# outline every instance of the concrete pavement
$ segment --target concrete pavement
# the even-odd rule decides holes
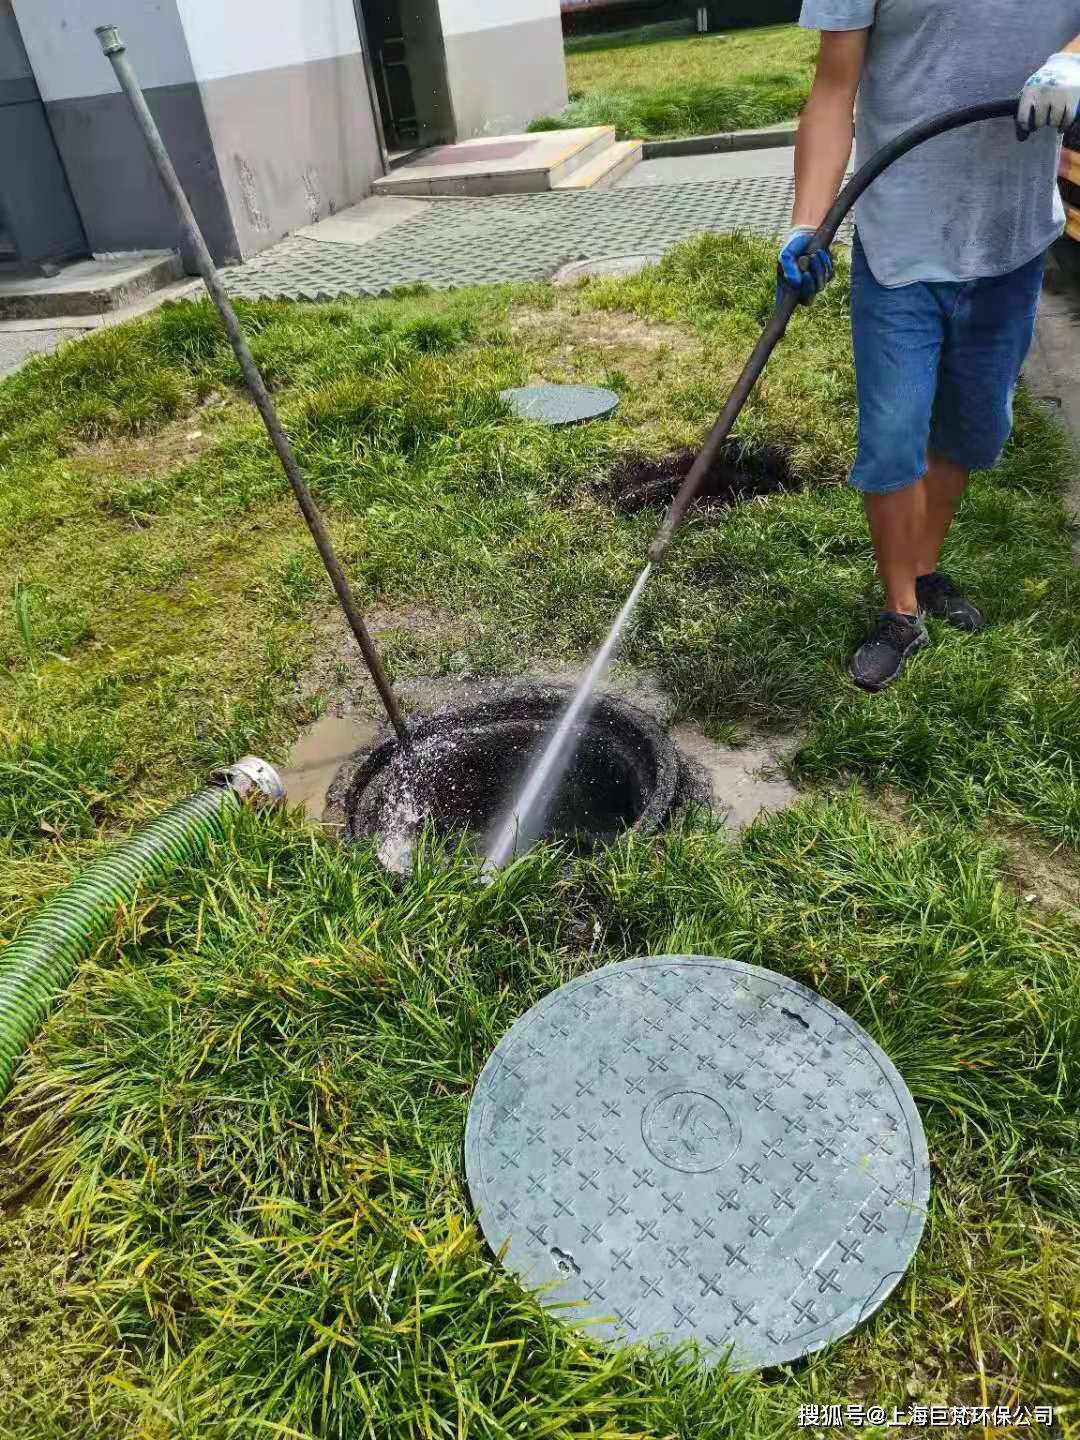
[[[1069,275],[1052,251],[1049,262],[1033,347],[1024,368],[1024,381],[1033,397],[1047,408],[1069,431],[1076,447],[1077,463],[1065,499],[1066,507],[1074,523],[1080,528],[1080,280]],[[1080,565],[1080,538],[1078,534],[1072,549],[1076,560]],[[1064,241],[1060,245],[1076,243]]]
[[[619,189],[658,185],[736,180],[758,177],[773,177],[792,178],[794,171],[794,148],[789,146],[770,149],[672,157],[644,160],[616,182]]]
[[[41,329],[30,331],[11,331],[0,327],[0,376],[10,373],[31,357],[52,352],[64,341],[85,332],[68,329]]]

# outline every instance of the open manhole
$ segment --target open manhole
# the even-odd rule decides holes
[[[376,840],[379,857],[388,869],[405,875],[411,869],[418,840],[425,823],[447,838],[468,837],[480,849],[507,814],[528,767],[556,725],[573,693],[569,685],[522,685],[493,693],[469,704],[451,706],[413,722],[405,745],[390,736],[343,764],[328,793],[326,819],[338,827],[346,841]],[[651,716],[609,694],[601,694],[576,728],[569,765],[554,789],[540,838],[566,841],[585,851],[607,844],[627,829],[648,830],[664,822],[675,803],[680,784],[680,763],[670,738]]]
[[[755,497],[799,489],[802,484],[793,473],[787,456],[776,447],[751,445],[733,438],[725,444],[699,491],[695,504],[721,507],[745,501]],[[633,514],[650,507],[665,507],[671,502],[694,462],[697,451],[684,449],[658,459],[634,458],[608,477],[603,488],[619,510],[626,514]]]

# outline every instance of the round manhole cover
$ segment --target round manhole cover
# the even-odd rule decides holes
[[[710,1351],[727,1350],[738,1368],[758,1368],[794,1360],[849,1332],[879,1306],[901,1279],[921,1238],[929,1195],[928,1155],[920,1118],[903,1080],[883,1052],[851,1018],[804,986],[765,969],[711,957],[666,956],[618,963],[569,982],[528,1011],[500,1041],[480,1076],[466,1123],[466,1165],[469,1188],[488,1244],[529,1287],[549,1285],[544,1301],[600,1337],[623,1343],[660,1336],[697,1340]]]
[[[584,279],[618,278],[637,275],[649,265],[658,263],[663,257],[660,252],[639,252],[621,255],[575,261],[562,266],[551,279],[555,286],[572,286]]]
[[[500,397],[518,417],[557,426],[578,423],[607,416],[615,409],[619,402],[619,396],[610,389],[583,385],[543,383],[501,391]]]

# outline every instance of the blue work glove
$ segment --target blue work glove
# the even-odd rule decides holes
[[[820,249],[813,254],[805,271],[800,269],[799,262],[807,253],[809,243],[817,227],[803,225],[794,227],[787,232],[780,252],[777,291],[777,301],[781,296],[783,286],[798,291],[801,304],[810,304],[832,279],[834,274],[834,265],[828,249]]]
[[[1080,53],[1060,52],[1051,56],[1027,81],[1020,99],[1016,121],[1018,138],[1024,140],[1036,129],[1050,127],[1064,133],[1080,116]]]

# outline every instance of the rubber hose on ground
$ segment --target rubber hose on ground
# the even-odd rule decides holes
[[[130,901],[143,883],[200,858],[212,837],[222,834],[224,813],[244,800],[276,804],[284,798],[283,786],[275,771],[261,759],[248,756],[215,775],[207,787],[177,803],[92,864],[42,909],[0,953],[0,1098],[7,1093],[16,1064],[42,1025],[55,999],[69,983],[77,967],[105,935],[120,904]]]

